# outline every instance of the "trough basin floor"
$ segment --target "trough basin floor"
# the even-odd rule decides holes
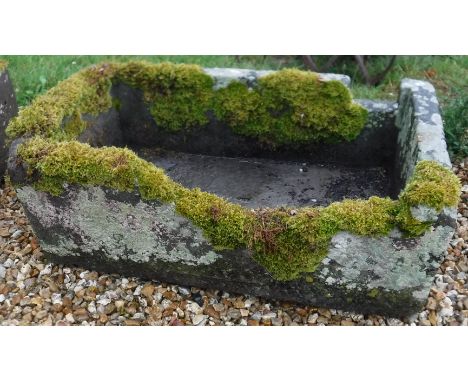
[[[184,186],[190,188],[198,187],[202,190],[219,195],[232,202],[251,208],[287,206],[291,207],[327,205],[335,201],[340,201],[346,198],[361,198],[366,199],[372,196],[390,196],[391,184],[387,171],[383,167],[357,168],[335,165],[315,164],[255,158],[240,158],[220,157],[144,148],[136,150],[141,157],[164,169],[167,175]]]

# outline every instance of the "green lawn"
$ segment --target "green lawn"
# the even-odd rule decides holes
[[[400,56],[382,84],[376,87],[368,87],[362,84],[357,67],[351,59],[342,60],[330,71],[350,75],[353,80],[352,91],[355,98],[372,98],[397,99],[399,82],[403,77],[408,77],[427,80],[433,83],[436,88],[441,105],[445,123],[447,140],[452,157],[468,157],[468,56]],[[91,64],[104,61],[126,61],[132,59],[143,59],[154,62],[168,61],[190,63],[194,63],[207,67],[238,67],[260,69],[277,69],[285,67],[303,67],[302,60],[293,56],[0,56],[0,58],[9,62],[9,69],[16,91],[18,102],[21,106],[27,105],[33,98],[76,71]],[[386,64],[382,57],[373,57],[371,71],[380,69]]]

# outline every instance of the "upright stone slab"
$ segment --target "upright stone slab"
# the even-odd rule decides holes
[[[8,156],[8,148],[6,140],[5,130],[11,118],[17,115],[18,111],[15,94],[8,72],[6,68],[2,69],[0,67],[0,183],[3,183],[3,178],[6,168],[6,163]]]

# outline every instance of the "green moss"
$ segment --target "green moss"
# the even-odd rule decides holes
[[[302,143],[312,141],[328,141],[332,142],[344,140],[350,141],[358,136],[367,119],[367,111],[359,105],[353,103],[350,91],[339,81],[321,81],[317,74],[293,69],[284,69],[259,79],[257,88],[250,89],[245,85],[238,82],[232,82],[225,88],[218,90],[215,100],[215,111],[218,118],[227,122],[233,130],[240,134],[256,137],[276,145],[281,144]]]
[[[165,175],[164,171],[139,158],[136,154],[127,149],[113,147],[93,148],[88,145],[76,141],[64,142],[56,142],[38,137],[34,137],[26,144],[22,144],[18,149],[18,155],[27,164],[30,175],[36,172],[40,174],[38,188],[56,195],[60,194],[63,190],[63,183],[90,185],[98,185],[112,188],[122,191],[132,191],[137,188],[144,199],[158,199],[164,201],[170,201],[175,199],[175,194],[180,187]]]
[[[0,72],[4,71],[7,67],[8,66],[8,62],[4,60],[1,60],[0,58]]]
[[[111,84],[112,66],[104,64],[85,69],[73,75],[34,100],[31,105],[20,110],[18,115],[9,124],[6,130],[7,135],[12,139],[24,135],[30,136],[37,135],[59,139],[69,139],[78,135],[86,126],[81,120],[81,114],[88,114],[96,115],[110,108],[112,104],[109,92]],[[61,124],[67,117],[74,121],[72,129]]]
[[[411,213],[410,206],[406,205],[404,202],[400,202],[398,206],[398,211],[395,219],[398,225],[407,235],[411,237],[420,235],[424,233],[432,224],[432,222],[422,222],[414,218]]]
[[[217,249],[232,249],[245,247],[247,236],[246,229],[253,218],[253,214],[239,205],[233,204],[215,195],[196,189],[190,190],[185,189],[179,198],[175,200],[177,211],[189,219],[196,225],[203,229],[206,236]]]
[[[424,206],[434,208],[437,212],[441,212],[444,207],[455,207],[459,199],[461,185],[457,176],[449,169],[436,162],[430,161],[420,161],[416,166],[412,177],[399,197],[400,202],[398,207],[397,222],[401,228],[411,236],[419,235],[423,233],[431,226],[432,222],[423,222],[414,218],[411,213],[411,207]]]
[[[304,208],[297,210],[268,210],[257,212],[255,223],[252,229],[251,238],[256,260],[271,272],[276,279],[287,280],[297,278],[301,273],[313,272],[327,254],[331,238],[338,232],[343,230],[360,235],[383,235],[389,232],[394,226],[395,207],[398,202],[381,198],[373,197],[368,200],[346,200],[334,203],[324,208]]]
[[[150,111],[155,121],[158,125],[171,131],[176,131],[206,124],[208,120],[207,114],[211,107],[214,81],[210,76],[203,72],[202,68],[196,65],[164,63],[154,64],[143,62],[132,62],[116,66],[115,80],[120,81],[142,90],[146,101],[149,105]]]
[[[433,161],[420,161],[417,165],[411,179],[400,196],[400,198],[407,206],[414,206],[423,205],[434,208],[439,212],[445,207],[450,206],[456,206],[459,199],[461,185],[457,176],[449,169]]]

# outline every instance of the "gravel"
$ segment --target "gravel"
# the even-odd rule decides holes
[[[454,170],[463,183],[462,196],[458,207],[457,230],[447,250],[446,257],[435,278],[424,310],[403,321],[376,315],[363,315],[339,310],[300,306],[290,303],[270,301],[260,298],[231,294],[220,291],[202,289],[123,277],[59,265],[45,263],[38,240],[34,235],[13,189],[7,186],[0,193],[0,325],[56,325],[60,326],[77,325],[127,325],[131,326],[150,325],[247,325],[251,326],[312,325],[341,325],[345,326],[362,325],[421,325],[426,326],[443,325],[456,326],[468,324],[468,158],[454,166]]]

